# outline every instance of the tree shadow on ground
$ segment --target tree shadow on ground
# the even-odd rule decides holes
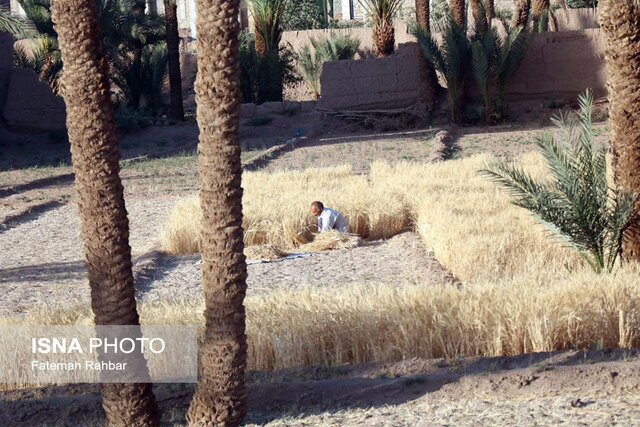
[[[537,392],[517,382],[529,376],[534,381],[531,373],[549,378],[556,376],[554,369],[562,370],[578,364],[583,376],[592,375],[592,381],[599,381],[597,374],[603,369],[607,372],[611,369],[620,370],[621,377],[630,375],[638,369],[634,363],[625,363],[630,358],[637,360],[640,350],[607,350],[548,352],[505,357],[483,357],[460,359],[412,359],[386,364],[349,365],[333,368],[321,366],[294,368],[274,372],[249,371],[247,391],[249,413],[245,422],[262,424],[288,417],[294,419],[307,416],[359,409],[370,409],[406,403],[433,393],[446,394],[450,399],[469,398],[475,389],[468,389],[473,382],[479,390],[493,390],[497,383],[504,384],[499,393],[509,395],[514,390],[531,390],[524,393]],[[104,423],[104,413],[100,405],[99,386],[94,384],[52,386],[0,392],[0,422],[6,425],[39,425],[45,422],[54,425],[91,425]],[[194,384],[156,384],[153,388],[163,416],[163,422],[172,425],[185,425],[184,417],[195,388]],[[593,383],[572,385],[569,381],[566,392],[582,394],[574,388],[593,389]],[[576,373],[572,371],[563,373],[559,380],[561,384]],[[618,362],[603,368],[596,366],[594,362]],[[549,362],[549,369],[541,369],[539,364]],[[591,362],[584,362],[585,353]],[[456,384],[464,379],[466,384]]]

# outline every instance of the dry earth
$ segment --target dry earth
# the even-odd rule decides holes
[[[490,425],[640,425],[640,363],[638,351],[607,350],[603,351],[574,351],[530,354],[512,357],[443,359],[431,360],[413,359],[390,364],[343,366],[333,368],[311,367],[275,372],[249,372],[247,425],[293,426],[363,426]],[[102,425],[104,417],[100,404],[99,389],[97,385],[69,385],[0,392],[0,422],[6,425],[80,425],[85,426]],[[188,384],[155,385],[155,390],[163,416],[163,425],[185,425],[184,416],[194,389]]]

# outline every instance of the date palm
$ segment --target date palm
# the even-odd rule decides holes
[[[637,0],[600,0],[599,5],[599,20],[605,36],[605,55],[608,78],[612,135],[611,142],[613,154],[613,165],[616,182],[623,190],[639,193],[640,189],[640,58],[640,7]],[[623,257],[640,261],[640,218],[636,215],[623,235]],[[640,212],[640,202],[636,202],[636,210]]]
[[[196,0],[199,63],[196,84],[197,117],[200,133],[198,150],[200,166],[201,189],[199,198],[203,214],[200,238],[202,253],[203,286],[205,302],[205,329],[200,356],[199,383],[187,414],[187,420],[192,425],[239,425],[246,413],[245,375],[247,347],[245,328],[245,309],[243,303],[246,291],[246,262],[243,254],[242,201],[240,145],[238,135],[241,97],[238,37],[240,30],[238,18],[240,0]]]
[[[466,0],[449,0],[449,9],[452,16],[457,25],[461,28],[466,29],[467,22],[466,15]]]
[[[257,54],[261,57],[265,56],[269,53],[278,53],[279,47],[283,31],[282,26],[282,17],[287,5],[287,0],[251,0],[252,7],[251,12],[254,20],[255,38],[255,46]]]
[[[175,0],[164,0],[166,30],[166,41],[168,54],[169,74],[171,108],[170,113],[171,117],[180,121],[184,120],[184,113],[182,91],[180,61],[180,53],[179,49],[180,39],[178,31],[177,4]]]
[[[393,53],[395,44],[395,37],[393,23],[393,18],[396,12],[403,2],[403,0],[362,0],[361,4],[365,10],[369,18],[373,23],[373,39],[378,57],[382,57],[387,56]]]
[[[487,32],[489,22],[488,24],[487,20],[485,8],[481,0],[470,0],[470,9],[474,24],[474,29],[476,34],[481,35]]]
[[[418,108],[427,111],[431,111],[435,109],[437,98],[437,77],[433,68],[424,55],[420,55],[420,62],[421,91],[423,94],[421,104]],[[418,28],[426,34],[431,33],[430,24],[430,0],[415,0],[416,14],[416,21]]]
[[[101,51],[99,18],[95,0],[54,0],[51,9],[64,65],[63,79],[65,101],[67,109],[67,125],[74,169],[91,296],[91,302],[96,325],[140,325],[134,293],[130,246],[128,242],[129,226],[119,174],[119,150],[109,84],[108,64]],[[158,424],[159,415],[150,384],[113,384],[102,384],[103,405],[109,425],[134,426]]]

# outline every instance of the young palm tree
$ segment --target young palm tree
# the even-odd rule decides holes
[[[180,61],[180,54],[179,47],[180,39],[178,31],[177,6],[176,0],[164,0],[166,29],[166,41],[168,52],[169,75],[171,107],[170,114],[172,118],[180,121],[184,121],[184,115],[182,91]]]
[[[449,10],[452,15],[454,20],[459,27],[466,29],[467,24],[466,13],[466,0],[449,0]]]
[[[378,57],[382,57],[387,56],[393,53],[395,44],[395,37],[393,23],[393,18],[397,10],[402,4],[404,0],[362,0],[361,4],[365,10],[368,16],[373,22],[373,39]]]
[[[522,27],[526,29],[529,18],[529,14],[531,6],[531,0],[514,0],[514,11],[512,19],[511,26],[513,28]]]
[[[555,118],[554,123],[562,130],[565,137],[564,144],[558,144],[552,134],[546,133],[536,141],[547,163],[552,179],[548,181],[533,179],[520,168],[508,163],[497,163],[482,171],[512,194],[514,204],[528,210],[564,244],[576,250],[597,273],[612,270],[622,250],[621,238],[624,231],[629,229],[630,220],[634,217],[634,204],[635,194],[610,188],[607,179],[606,147],[594,144],[595,134],[591,123],[592,95],[588,92],[579,98],[580,110],[577,121],[568,114]]]
[[[263,57],[270,53],[278,53],[279,47],[283,31],[282,26],[282,17],[288,0],[251,0],[252,7],[251,12],[254,20],[255,38],[255,46],[258,56]]]
[[[18,17],[13,16],[9,8],[5,5],[0,4],[0,32],[5,32],[17,37],[23,38],[30,37],[35,35],[35,29],[31,23]]]
[[[196,0],[199,61],[196,83],[197,119],[200,130],[199,153],[201,184],[200,199],[203,215],[201,233],[203,284],[205,303],[205,328],[200,357],[199,383],[187,414],[190,425],[239,425],[246,413],[245,376],[247,345],[245,331],[245,309],[243,303],[246,291],[246,263],[243,253],[242,202],[240,145],[238,134],[241,96],[238,39],[240,30],[238,18],[240,0]]]
[[[314,98],[318,100],[320,93],[320,77],[322,70],[323,63],[329,61],[336,61],[349,59],[353,59],[360,44],[360,40],[347,34],[334,34],[329,38],[322,38],[318,40],[310,37],[311,46],[305,45],[298,54],[298,62],[302,71],[303,77],[314,94]],[[311,48],[313,46],[313,54]]]
[[[625,190],[640,193],[640,55],[640,7],[636,0],[600,0],[599,5],[599,20],[605,35],[605,55],[608,78],[610,105],[610,117],[612,132],[613,165],[616,181],[621,188]],[[637,215],[623,235],[624,258],[640,261],[640,219]],[[640,201],[635,206],[640,212]]]
[[[123,189],[119,176],[119,150],[111,101],[107,62],[101,52],[99,20],[95,1],[75,0],[53,0],[52,14],[64,63],[64,96],[67,109],[67,125],[73,161],[87,268],[91,293],[91,302],[96,325],[140,325],[135,301],[130,248],[128,241],[129,229],[123,194]],[[160,419],[150,384],[102,384],[103,405],[109,425],[156,425]]]

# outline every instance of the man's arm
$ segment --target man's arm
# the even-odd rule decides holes
[[[322,226],[320,232],[323,232],[332,230],[335,224],[336,218],[336,216],[328,212],[327,214],[321,216]]]

